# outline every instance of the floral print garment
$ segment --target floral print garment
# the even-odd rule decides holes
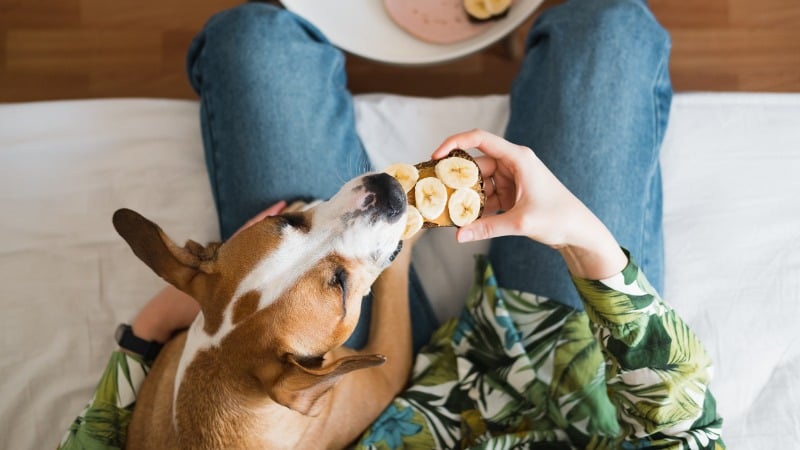
[[[57,448],[67,450],[104,450],[124,448],[127,432],[136,398],[137,393],[149,369],[149,365],[140,357],[120,351],[114,351],[98,385],[93,398],[68,429]]]
[[[573,280],[584,301],[586,312],[579,312],[546,298],[498,287],[491,268],[485,259],[478,259],[476,281],[460,317],[444,324],[417,358],[409,388],[389,405],[354,446],[358,449],[502,449],[521,448],[544,449],[724,449],[720,438],[721,420],[716,413],[715,402],[707,388],[711,375],[711,362],[702,345],[672,309],[662,302],[632,260],[621,273],[605,281]],[[123,447],[136,393],[149,367],[138,358],[119,352],[113,354],[92,400],[71,425],[59,449],[114,449]]]
[[[587,311],[579,312],[545,298],[498,287],[488,262],[478,261],[477,282],[460,317],[445,323],[418,357],[409,387],[387,408],[355,445],[360,449],[434,448],[443,449],[467,448],[488,449],[530,448],[539,449],[641,449],[645,448],[698,449],[725,448],[720,439],[721,419],[717,416],[714,399],[707,388],[712,372],[711,361],[699,341],[672,309],[661,300],[633,261],[618,275],[600,282],[573,278]]]

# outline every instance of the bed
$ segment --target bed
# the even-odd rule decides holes
[[[204,167],[196,101],[140,99],[111,99],[0,105],[0,391],[0,449],[51,449],[89,398],[112,349],[115,324],[131,320],[138,309],[163,283],[133,255],[112,229],[110,218],[116,208],[130,207],[157,221],[175,239],[215,240],[218,232],[213,203]],[[800,229],[800,94],[684,93],[676,95],[662,154],[665,191],[666,297],[703,340],[717,365],[712,387],[725,423],[722,434],[731,449],[787,448],[800,443]],[[394,161],[423,161],[446,134],[477,126],[501,134],[509,113],[506,96],[457,97],[433,100],[372,93],[356,97],[358,129],[376,168]],[[439,318],[457,313],[472,275],[472,254],[485,251],[485,244],[455,245],[452,229],[428,232],[414,257]]]

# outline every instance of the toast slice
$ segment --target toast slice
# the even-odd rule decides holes
[[[440,160],[430,160],[413,165],[401,163],[395,164],[387,168],[386,172],[398,179],[407,191],[408,205],[415,208],[409,208],[409,222],[404,236],[413,236],[420,228],[459,227],[471,223],[482,215],[485,203],[484,179],[474,158],[464,150],[456,149]],[[458,158],[458,160],[446,161],[452,158]]]

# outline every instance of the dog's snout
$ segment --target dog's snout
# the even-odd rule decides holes
[[[363,180],[363,184],[365,188],[370,194],[366,202],[371,203],[378,213],[390,219],[396,218],[400,216],[405,212],[407,205],[407,198],[404,190],[398,181],[388,174],[381,173],[365,176]]]

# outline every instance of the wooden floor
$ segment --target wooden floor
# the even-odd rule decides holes
[[[195,98],[185,79],[183,64],[186,49],[191,39],[211,14],[241,2],[234,0],[0,0],[0,101],[21,101],[99,97],[126,97],[135,96],[181,98]],[[800,92],[800,0],[651,0],[650,5],[660,22],[670,31],[673,41],[671,72],[675,90],[752,91]],[[436,96],[505,93],[516,70],[527,23],[505,41],[495,45],[478,54],[446,64],[414,68],[389,66],[352,57],[348,60],[349,84],[354,92],[391,92],[404,94]],[[544,8],[558,2],[548,0]]]

